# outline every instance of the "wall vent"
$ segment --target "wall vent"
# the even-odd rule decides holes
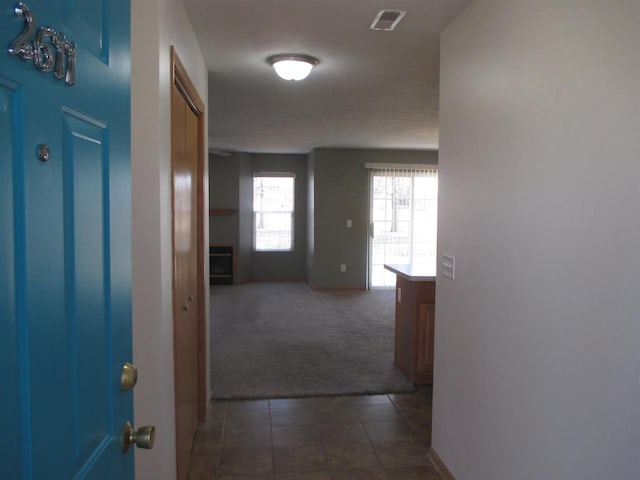
[[[381,10],[376,16],[371,24],[369,28],[373,30],[382,31],[390,31],[394,30],[397,25],[406,13],[406,11],[398,10]]]

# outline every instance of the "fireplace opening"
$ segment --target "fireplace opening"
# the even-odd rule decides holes
[[[210,285],[233,285],[233,246],[210,246],[209,251],[210,281]]]

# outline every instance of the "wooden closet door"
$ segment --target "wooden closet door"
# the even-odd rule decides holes
[[[174,360],[177,466],[178,480],[186,479],[189,471],[191,450],[198,419],[198,407],[197,314],[198,310],[197,285],[197,189],[198,119],[176,86],[172,87],[172,152],[173,174],[173,226],[174,270]]]

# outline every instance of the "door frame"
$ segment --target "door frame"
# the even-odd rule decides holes
[[[438,178],[438,166],[432,164],[366,163],[365,168],[369,169],[368,187],[369,199],[369,207],[368,216],[369,220],[367,254],[367,289],[378,288],[395,288],[391,285],[381,286],[376,286],[372,285],[373,259],[373,251],[375,230],[374,225],[374,194],[373,181],[376,176],[383,176],[387,177],[389,175],[380,175],[379,172],[394,170],[409,172],[409,175],[401,175],[401,177],[411,177],[410,196],[410,231],[409,238],[410,258],[413,259],[414,255],[414,246],[415,210],[414,212],[416,185],[416,171],[427,171],[427,178],[433,177],[428,172],[435,171],[435,177]]]
[[[207,395],[206,370],[206,322],[207,318],[205,308],[207,291],[205,287],[205,261],[204,201],[205,183],[206,179],[205,156],[205,105],[197,91],[177,53],[172,45],[170,51],[171,87],[175,86],[192,109],[196,113],[198,122],[198,138],[196,196],[197,240],[197,295],[199,299],[197,311],[197,352],[198,374],[198,419],[202,422],[206,417],[208,400]],[[172,225],[174,220],[174,208],[172,203]],[[175,253],[175,247],[172,243],[172,258]],[[175,283],[172,283],[172,289],[175,297]],[[172,199],[173,197],[173,184],[172,186]]]

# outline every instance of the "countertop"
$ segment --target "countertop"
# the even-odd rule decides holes
[[[384,268],[407,280],[416,282],[427,281],[436,281],[436,272],[424,265],[402,264],[385,264]]]

